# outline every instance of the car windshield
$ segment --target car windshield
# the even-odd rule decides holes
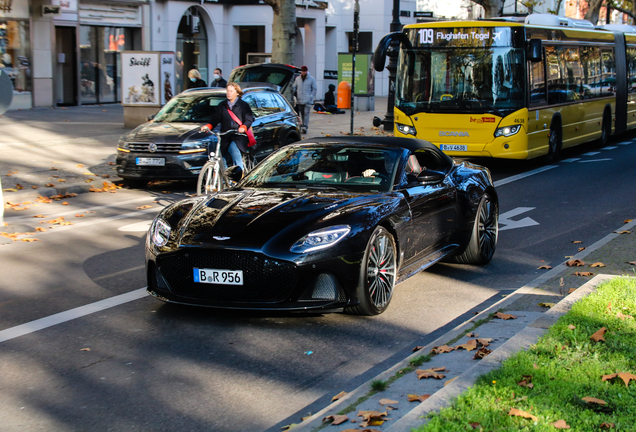
[[[510,29],[499,28],[497,32],[491,29],[422,29],[430,31],[430,42],[424,43],[427,33],[412,35],[413,46],[404,45],[400,51],[396,97],[396,106],[409,116],[419,112],[440,113],[459,113],[474,114],[489,113],[504,116],[524,107],[526,98],[525,93],[525,63],[523,50],[509,46]],[[484,36],[477,38],[473,35]]]
[[[391,189],[402,150],[376,146],[354,146],[343,144],[332,144],[330,145],[307,145],[286,147],[269,157],[253,170],[241,184],[240,187],[310,189],[315,187],[321,190],[346,190],[362,192],[385,192]]]
[[[235,70],[231,76],[230,81],[235,82],[257,82],[274,84],[282,88],[288,80],[292,77],[293,71],[280,68],[261,66],[253,66]]]
[[[178,97],[172,98],[159,112],[153,119],[154,122],[192,122],[201,123],[208,122],[215,111],[218,104],[227,98],[223,95],[217,95],[213,96],[207,95],[184,95]]]

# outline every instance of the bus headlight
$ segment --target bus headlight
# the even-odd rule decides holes
[[[399,132],[406,135],[411,135],[416,136],[416,129],[412,126],[396,123],[396,126]]]
[[[512,126],[508,126],[497,128],[494,134],[495,137],[499,137],[501,136],[508,137],[516,134],[520,131],[521,127],[521,125],[516,125]]]

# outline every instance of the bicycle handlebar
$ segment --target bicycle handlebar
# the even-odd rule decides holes
[[[234,133],[238,135],[247,136],[245,133],[242,133],[237,130],[239,129],[231,129],[224,132],[213,132],[213,130],[209,129],[208,129],[207,133],[212,133],[218,135],[218,136],[222,136],[230,133]]]

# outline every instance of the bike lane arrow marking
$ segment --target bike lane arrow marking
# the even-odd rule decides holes
[[[528,216],[520,220],[519,221],[510,219],[521,214],[536,209],[533,207],[519,207],[499,215],[499,231],[511,229],[520,228],[531,226],[538,225],[540,224]]]

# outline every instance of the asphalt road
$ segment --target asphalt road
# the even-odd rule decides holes
[[[491,167],[500,198],[502,220],[498,249],[492,262],[486,267],[439,264],[399,285],[389,310],[381,316],[368,318],[339,314],[280,314],[209,310],[165,305],[144,295],[143,246],[146,225],[161,206],[184,195],[176,190],[119,190],[115,193],[85,194],[66,200],[5,214],[5,222],[48,228],[50,223],[39,224],[62,216],[74,225],[62,225],[37,234],[38,242],[15,242],[0,247],[1,274],[0,285],[0,427],[3,431],[43,430],[52,431],[186,431],[212,430],[220,432],[280,430],[280,426],[324,406],[334,394],[354,388],[410,353],[413,346],[425,344],[541,274],[540,265],[557,265],[583,245],[592,244],[634,216],[636,201],[632,181],[636,147],[630,135],[603,149],[584,148],[566,152],[565,159],[552,167],[534,163],[507,163],[481,160]]]

